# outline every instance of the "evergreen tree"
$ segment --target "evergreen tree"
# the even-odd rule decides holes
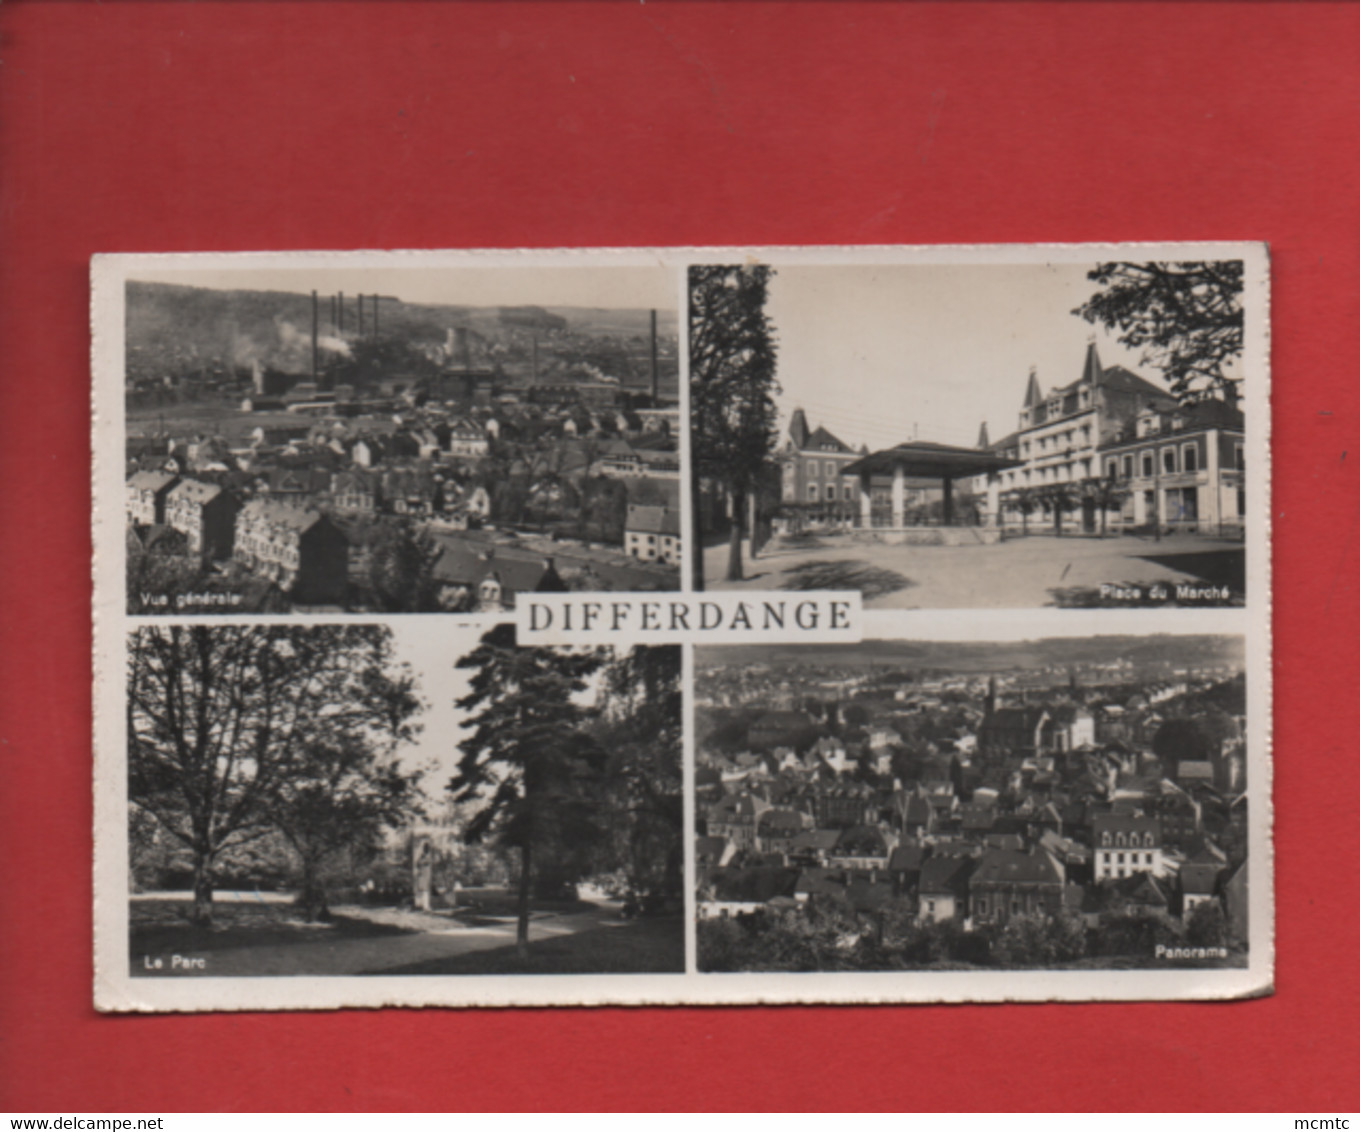
[[[758,265],[694,266],[689,269],[691,406],[691,460],[696,489],[701,477],[724,483],[733,512],[727,579],[740,580],[742,576],[741,536],[748,495],[756,489],[776,444],[774,395],[779,391],[775,376],[776,351],[773,330],[765,309],[772,268]],[[696,587],[702,587],[702,545],[695,531]]]
[[[462,710],[477,713],[471,721],[473,733],[459,745],[460,760],[449,790],[454,803],[468,802],[474,811],[463,836],[471,843],[492,835],[519,853],[517,946],[522,955],[527,951],[529,914],[538,854],[551,851],[567,856],[581,851],[602,837],[600,796],[606,755],[584,727],[595,712],[579,701],[604,659],[599,653],[516,646],[514,625],[503,623],[484,635],[477,649],[459,661],[457,667],[473,669],[470,693],[457,702]]]

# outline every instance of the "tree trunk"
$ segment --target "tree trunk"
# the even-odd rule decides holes
[[[696,469],[691,467],[691,524],[689,534],[691,542],[691,556],[692,572],[691,581],[693,592],[703,592],[705,583],[704,558],[704,544],[701,511],[701,480]]]
[[[729,555],[726,576],[726,581],[742,581],[743,577],[741,545],[742,537],[742,514],[744,499],[742,495],[734,492],[732,496],[731,517],[731,528],[729,538]]]
[[[516,952],[521,957],[526,957],[528,953],[530,904],[532,883],[531,870],[532,858],[531,847],[527,842],[520,847],[521,869],[518,894]]]
[[[1062,537],[1062,508],[1056,501],[1053,506],[1054,518],[1054,526],[1056,537]]]
[[[204,926],[211,925],[213,917],[213,904],[214,882],[211,857],[205,854],[196,857],[194,865],[193,886],[193,903],[190,915],[191,923]]]
[[[329,919],[329,911],[324,886],[319,880],[317,862],[303,859],[302,885],[299,900],[306,921],[310,923],[321,922]]]

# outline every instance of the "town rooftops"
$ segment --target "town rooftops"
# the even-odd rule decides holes
[[[852,453],[852,449],[824,427],[819,425],[807,438],[801,450],[835,451],[845,453]]]
[[[163,471],[139,471],[127,480],[127,484],[137,490],[144,491],[159,492],[174,482],[177,477],[171,473]]]
[[[1187,863],[1180,866],[1179,875],[1182,892],[1188,895],[1214,895],[1218,879],[1224,870],[1224,865],[1216,863]]]
[[[1006,884],[1063,884],[1064,872],[1056,860],[1046,852],[1032,853],[1007,849],[996,849],[985,852],[980,859],[973,877],[973,884],[991,883]]]
[[[734,820],[750,820],[756,816],[757,808],[754,799],[748,794],[726,796],[713,805],[709,813],[709,822],[726,822]]]
[[[754,867],[750,868],[724,868],[714,870],[711,876],[714,899],[722,902],[745,903],[764,903],[778,896],[792,896],[800,874],[795,870],[782,867]]]
[[[790,847],[795,850],[828,851],[834,849],[839,839],[839,832],[835,830],[829,830],[814,829],[804,831],[795,836]]]
[[[1156,843],[1160,843],[1160,822],[1156,817],[1127,813],[1096,814],[1092,820],[1092,828],[1098,845],[1103,835],[1135,834],[1144,835],[1150,832],[1155,836]]]
[[[663,506],[629,504],[627,511],[625,529],[630,532],[649,533],[661,535],[678,536],[680,532],[679,514]]]
[[[758,823],[758,828],[761,834],[765,836],[801,832],[804,828],[802,815],[795,811],[784,809],[772,809],[761,814]]]
[[[257,520],[264,521],[271,525],[287,528],[301,533],[309,530],[324,520],[324,516],[319,512],[287,503],[266,499],[253,499],[244,506],[241,513],[244,520],[248,522]]]
[[[919,885],[919,890],[922,895],[947,893],[962,894],[975,864],[970,857],[943,857],[936,855],[927,859],[922,867]]]
[[[1048,714],[1044,707],[1026,707],[1024,708],[1000,708],[991,715],[986,725],[993,728],[1020,729],[1031,731],[1038,727]]]
[[[885,857],[889,854],[889,846],[882,831],[872,826],[860,825],[843,830],[837,842],[836,849],[839,854],[844,856]]]
[[[775,710],[761,716],[750,725],[752,729],[795,729],[807,727],[812,724],[811,718],[803,712],[791,710]]]
[[[209,503],[223,493],[223,489],[219,484],[189,479],[183,481],[171,490],[170,497],[179,500],[184,500],[200,506]]]
[[[907,873],[920,871],[924,858],[924,848],[918,844],[903,844],[893,850],[888,866],[890,871]]]

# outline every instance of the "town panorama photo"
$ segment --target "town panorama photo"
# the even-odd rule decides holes
[[[629,267],[336,268],[135,271],[125,283],[124,371],[127,612],[132,614],[496,612],[512,608],[517,592],[674,590],[679,584],[680,536],[677,293],[674,270]]]

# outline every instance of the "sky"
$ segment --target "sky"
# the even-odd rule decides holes
[[[385,623],[391,630],[394,662],[409,665],[416,679],[424,709],[417,719],[422,728],[415,741],[398,752],[403,767],[428,769],[423,784],[426,795],[434,802],[443,801],[445,789],[455,772],[460,753],[457,745],[471,733],[464,726],[468,716],[454,705],[469,693],[472,670],[457,668],[457,661],[474,650],[488,627],[453,624],[447,615],[406,615],[389,618]],[[578,699],[582,703],[594,703],[604,688],[598,673]]]
[[[394,659],[411,667],[418,683],[418,692],[425,706],[419,718],[422,729],[415,742],[400,752],[401,763],[408,768],[422,766],[431,768],[424,781],[425,792],[434,800],[440,797],[453,774],[458,755],[457,745],[465,736],[462,726],[465,715],[455,707],[456,701],[468,693],[471,671],[455,667],[457,660],[474,649],[486,627],[469,627],[450,623],[450,618],[410,615],[390,618],[386,623],[392,632]]]
[[[1092,334],[1104,366],[1122,365],[1161,388],[1166,384],[1155,370],[1139,365],[1139,355],[1120,346],[1111,334],[1070,313],[1097,289],[1085,276],[1093,264],[945,265],[778,266],[770,285],[768,311],[777,333],[781,444],[794,408],[803,407],[811,429],[823,425],[852,447],[876,450],[915,439],[972,447],[985,420],[992,442],[1016,429],[1031,366],[1035,366],[1043,392],[1080,378]]]
[[[487,306],[539,305],[676,311],[679,299],[678,277],[675,267],[633,266],[517,266],[292,268],[158,269],[129,272],[129,279],[222,289],[269,290],[309,294],[314,289],[324,296],[340,291],[348,295],[376,293],[411,303]]]

